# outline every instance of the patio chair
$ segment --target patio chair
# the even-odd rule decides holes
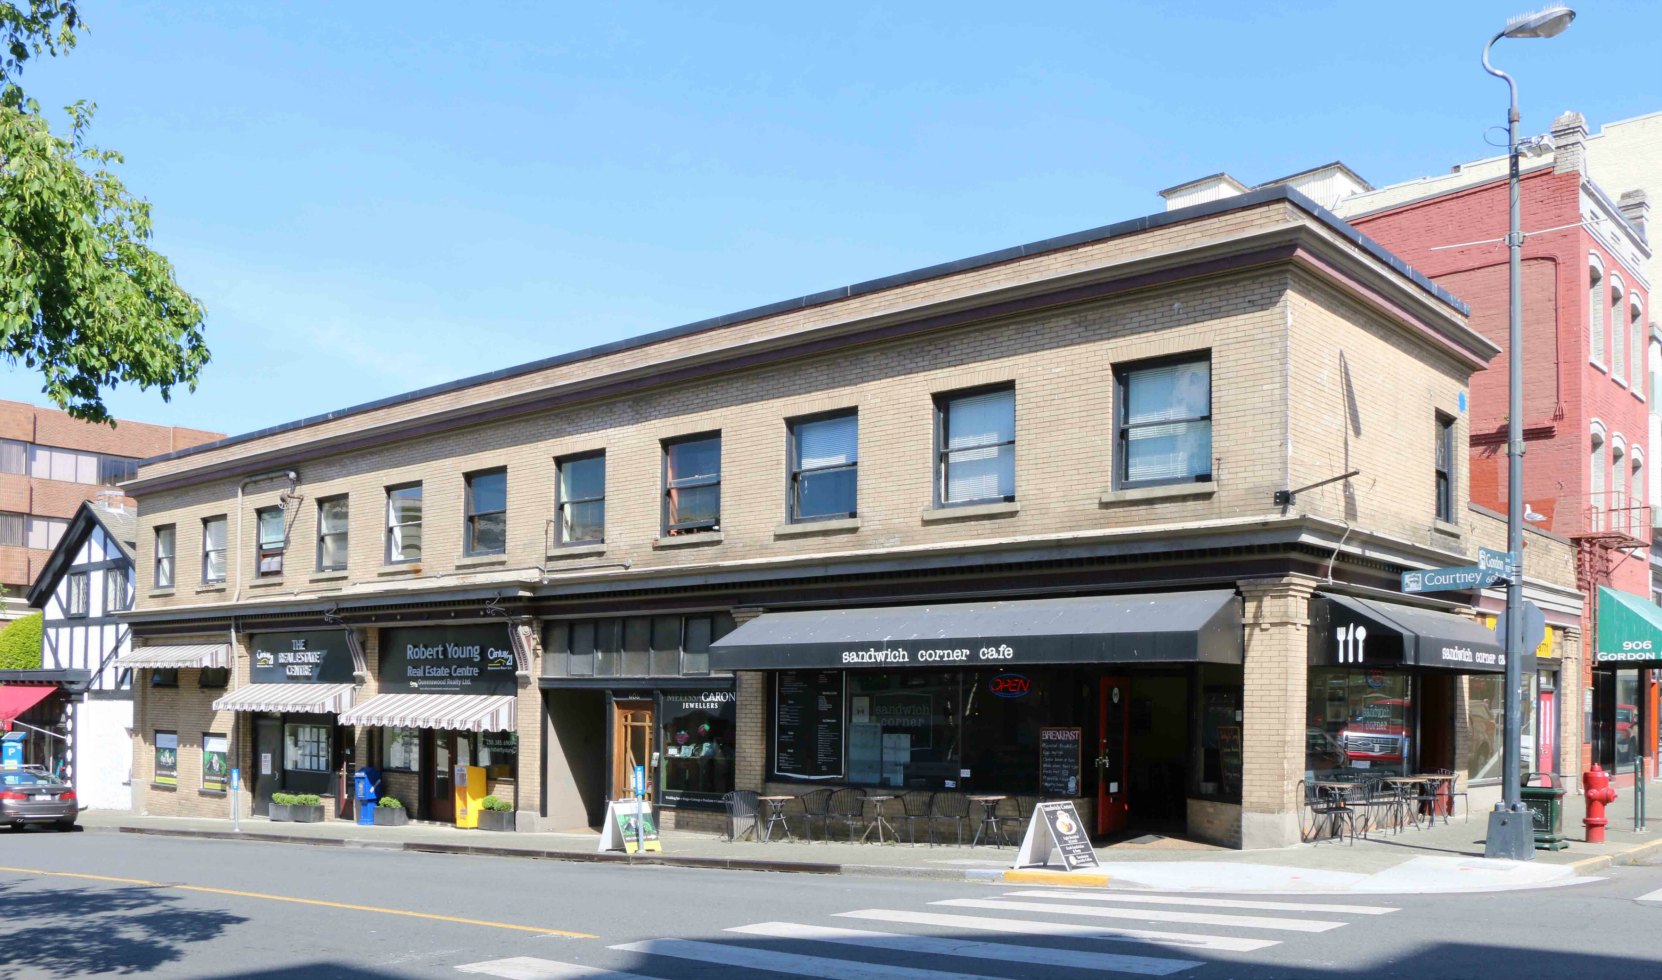
[[[902,795],[900,799],[902,806],[901,818],[905,821],[910,842],[915,845],[917,841],[917,822],[921,820],[929,837],[928,844],[934,846],[933,836],[930,832],[931,811],[934,794],[926,791],[912,791]]]
[[[826,842],[830,839],[829,825],[830,817],[829,805],[833,792],[830,788],[819,788],[800,795],[796,802],[801,806],[805,839],[812,842],[812,827],[816,820],[823,826]]]
[[[1403,794],[1395,785],[1381,778],[1369,778],[1361,782],[1352,801],[1346,802],[1361,809],[1364,817],[1361,836],[1367,837],[1373,829],[1388,830],[1401,833],[1409,807]]]
[[[741,826],[748,820],[748,830],[753,840],[760,840],[760,802],[755,791],[731,791],[722,797],[727,817],[727,836],[730,841],[736,841],[739,835],[746,831]]]
[[[1040,797],[1029,795],[1017,795],[1000,802],[995,809],[995,815],[999,822],[1001,831],[1007,839],[1019,842],[1025,833],[1027,825]]]
[[[1315,786],[1308,786],[1301,780],[1299,784],[1299,794],[1306,802],[1312,815],[1312,839],[1319,839],[1322,822],[1326,824],[1326,837],[1343,839],[1347,837],[1353,845],[1356,834],[1356,822],[1357,812],[1342,796],[1320,792]]]
[[[1430,769],[1427,774],[1451,777],[1446,780],[1435,781],[1427,784],[1424,796],[1442,799],[1432,805],[1433,816],[1438,809],[1442,809],[1445,823],[1454,810],[1454,801],[1457,797],[1466,801],[1463,820],[1469,823],[1470,814],[1468,793],[1459,788],[1459,773],[1451,769]]]
[[[965,824],[970,815],[970,804],[968,798],[958,793],[937,792],[931,798],[929,828],[931,840],[934,841],[934,826],[937,821],[950,821],[956,826],[956,841],[959,846],[963,846],[963,833]]]
[[[847,828],[848,839],[852,841],[859,835],[855,832],[865,820],[864,807],[864,790],[846,787],[833,791],[829,801],[829,818],[843,822]]]

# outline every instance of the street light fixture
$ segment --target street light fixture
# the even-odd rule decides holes
[[[1508,122],[1509,194],[1509,322],[1508,345],[1509,391],[1508,440],[1508,549],[1512,554],[1505,615],[1505,670],[1502,799],[1491,813],[1486,838],[1486,857],[1533,861],[1533,820],[1521,802],[1521,713],[1523,610],[1522,581],[1523,474],[1522,399],[1522,299],[1521,268],[1523,237],[1521,230],[1519,171],[1522,152],[1518,135],[1519,114],[1516,82],[1510,75],[1491,66],[1489,52],[1501,38],[1550,38],[1564,31],[1576,17],[1572,9],[1556,4],[1543,10],[1515,17],[1485,47],[1482,60],[1484,70],[1508,83],[1510,95]]]

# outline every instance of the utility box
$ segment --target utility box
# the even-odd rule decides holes
[[[1562,835],[1562,802],[1565,792],[1558,774],[1533,772],[1525,775],[1520,790],[1521,802],[1531,811],[1535,849],[1553,851],[1566,849],[1569,845]]]
[[[374,767],[366,766],[357,770],[354,775],[354,795],[357,802],[357,825],[374,825],[374,812],[380,796],[381,773]]]
[[[478,828],[480,810],[486,795],[486,771],[483,767],[465,766],[456,766],[453,773],[455,824],[458,828]]]

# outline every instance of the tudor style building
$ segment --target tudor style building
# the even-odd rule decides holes
[[[1466,307],[1297,192],[1272,188],[750,310],[404,395],[145,461],[129,489],[140,502],[137,610],[135,777],[146,812],[224,814],[202,764],[223,737],[259,801],[275,787],[338,793],[351,766],[372,762],[419,818],[452,819],[457,768],[515,804],[522,829],[591,826],[640,766],[664,824],[709,828],[725,791],[855,786],[921,794],[958,813],[967,793],[1073,796],[1101,834],[1156,826],[1242,847],[1297,841],[1301,782],[1335,770],[1457,768],[1497,721],[1468,698],[1469,677],[1499,672],[1499,645],[1472,617],[1473,595],[1402,596],[1402,571],[1462,563],[1503,541],[1503,521],[1466,505],[1468,475],[1438,448],[1465,442],[1467,383],[1497,350],[1465,324]],[[1580,610],[1567,543],[1537,532],[1527,560],[1530,596],[1575,623]],[[1554,629],[1562,653],[1577,663],[1579,631]]]

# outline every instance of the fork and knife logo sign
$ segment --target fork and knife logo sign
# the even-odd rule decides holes
[[[1338,643],[1338,663],[1363,663],[1365,658],[1365,643],[1368,633],[1366,626],[1350,624],[1337,628],[1335,632]]]

